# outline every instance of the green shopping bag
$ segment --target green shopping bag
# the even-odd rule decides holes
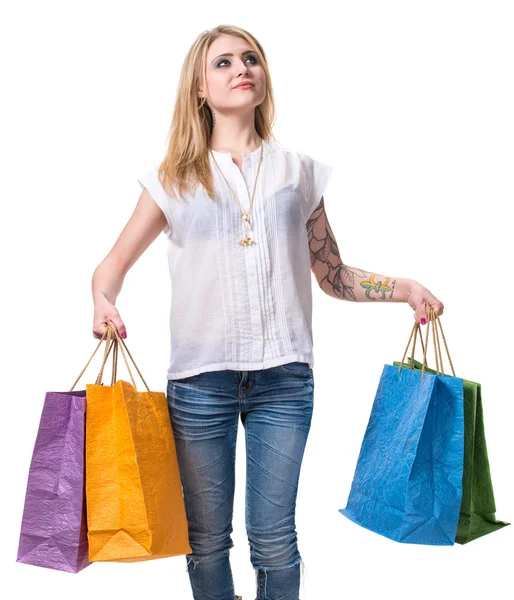
[[[507,522],[496,520],[495,515],[496,509],[487,450],[484,425],[481,391],[481,384],[463,378],[464,398],[464,463],[462,483],[462,499],[455,543],[464,544],[511,524]],[[437,314],[435,319],[429,319],[427,326],[427,341],[428,339],[428,326],[433,322],[436,351],[436,370],[426,367],[426,352],[420,332],[420,337],[424,354],[424,370],[429,373],[437,373],[442,371],[442,360],[436,323],[441,328],[440,322]],[[396,361],[392,365],[419,370],[423,370],[423,364],[410,356],[407,363]],[[453,368],[442,329],[442,335],[453,372]],[[439,351],[440,371],[437,352]]]

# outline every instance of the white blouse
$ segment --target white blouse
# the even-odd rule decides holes
[[[209,152],[217,199],[211,200],[199,184],[194,192],[177,200],[168,195],[159,182],[155,165],[138,178],[141,188],[145,187],[166,216],[167,224],[163,230],[168,240],[167,251],[171,283],[170,358],[167,379],[180,379],[207,371],[264,369],[294,361],[306,362],[313,368],[312,301],[310,257],[306,223],[323,196],[333,168],[310,157],[263,140],[263,156],[250,222],[255,245],[243,246],[238,243],[247,234],[239,207]],[[233,161],[230,153],[212,150],[218,164],[244,209],[248,211],[261,150],[260,146],[255,151],[242,154],[242,172]]]

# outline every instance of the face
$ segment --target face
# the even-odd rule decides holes
[[[213,42],[207,52],[206,75],[206,81],[202,80],[199,95],[205,96],[212,107],[222,112],[229,112],[234,109],[253,108],[258,105],[265,99],[266,87],[265,73],[254,50],[241,38],[234,36],[223,34]],[[246,87],[234,87],[243,81],[250,81],[253,85]]]

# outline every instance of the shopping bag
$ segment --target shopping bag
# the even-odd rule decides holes
[[[462,486],[462,501],[455,543],[464,544],[511,524],[504,521],[497,520],[495,516],[496,508],[486,442],[481,391],[481,384],[463,378],[464,394],[464,464]],[[422,363],[409,356],[409,363],[402,366],[422,370]],[[425,368],[427,372],[436,373],[433,369]],[[393,365],[399,366],[400,362],[394,362]]]
[[[89,557],[90,561],[132,562],[191,553],[185,507],[173,433],[165,393],[150,391],[128,349],[115,328],[107,327],[107,340],[113,334],[116,349],[113,355],[113,371],[119,348],[122,352],[132,383],[120,379],[110,386],[86,384],[86,491]],[[126,350],[148,391],[138,391],[124,351]]]
[[[47,392],[45,397],[29,470],[17,557],[17,562],[74,573],[78,572],[90,564],[88,560],[84,478],[85,391]]]
[[[77,573],[91,564],[88,558],[87,523],[85,488],[85,428],[86,390],[73,391],[74,384],[70,391],[46,393],[29,471],[17,558],[17,562],[69,572]],[[112,343],[104,355],[104,363],[112,348]],[[99,374],[97,384],[101,382]]]
[[[437,373],[398,368],[392,365],[384,365],[371,413],[360,451],[347,505],[338,511],[359,525],[398,542],[434,545],[454,545],[462,496],[464,438],[463,379]],[[415,323],[407,349],[413,334],[417,334],[420,325]],[[431,311],[428,324],[436,315]]]

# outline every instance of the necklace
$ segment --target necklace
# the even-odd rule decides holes
[[[256,185],[259,174],[262,161],[263,151],[263,144],[261,140],[261,149],[258,170],[255,179],[249,210],[245,212],[238,198],[221,170],[211,150],[210,151],[216,165],[240,208],[240,214],[241,214],[245,231],[245,237],[238,242],[242,246],[248,246],[257,244],[249,234],[254,235],[251,228],[250,217],[253,207],[254,198],[256,189]]]

